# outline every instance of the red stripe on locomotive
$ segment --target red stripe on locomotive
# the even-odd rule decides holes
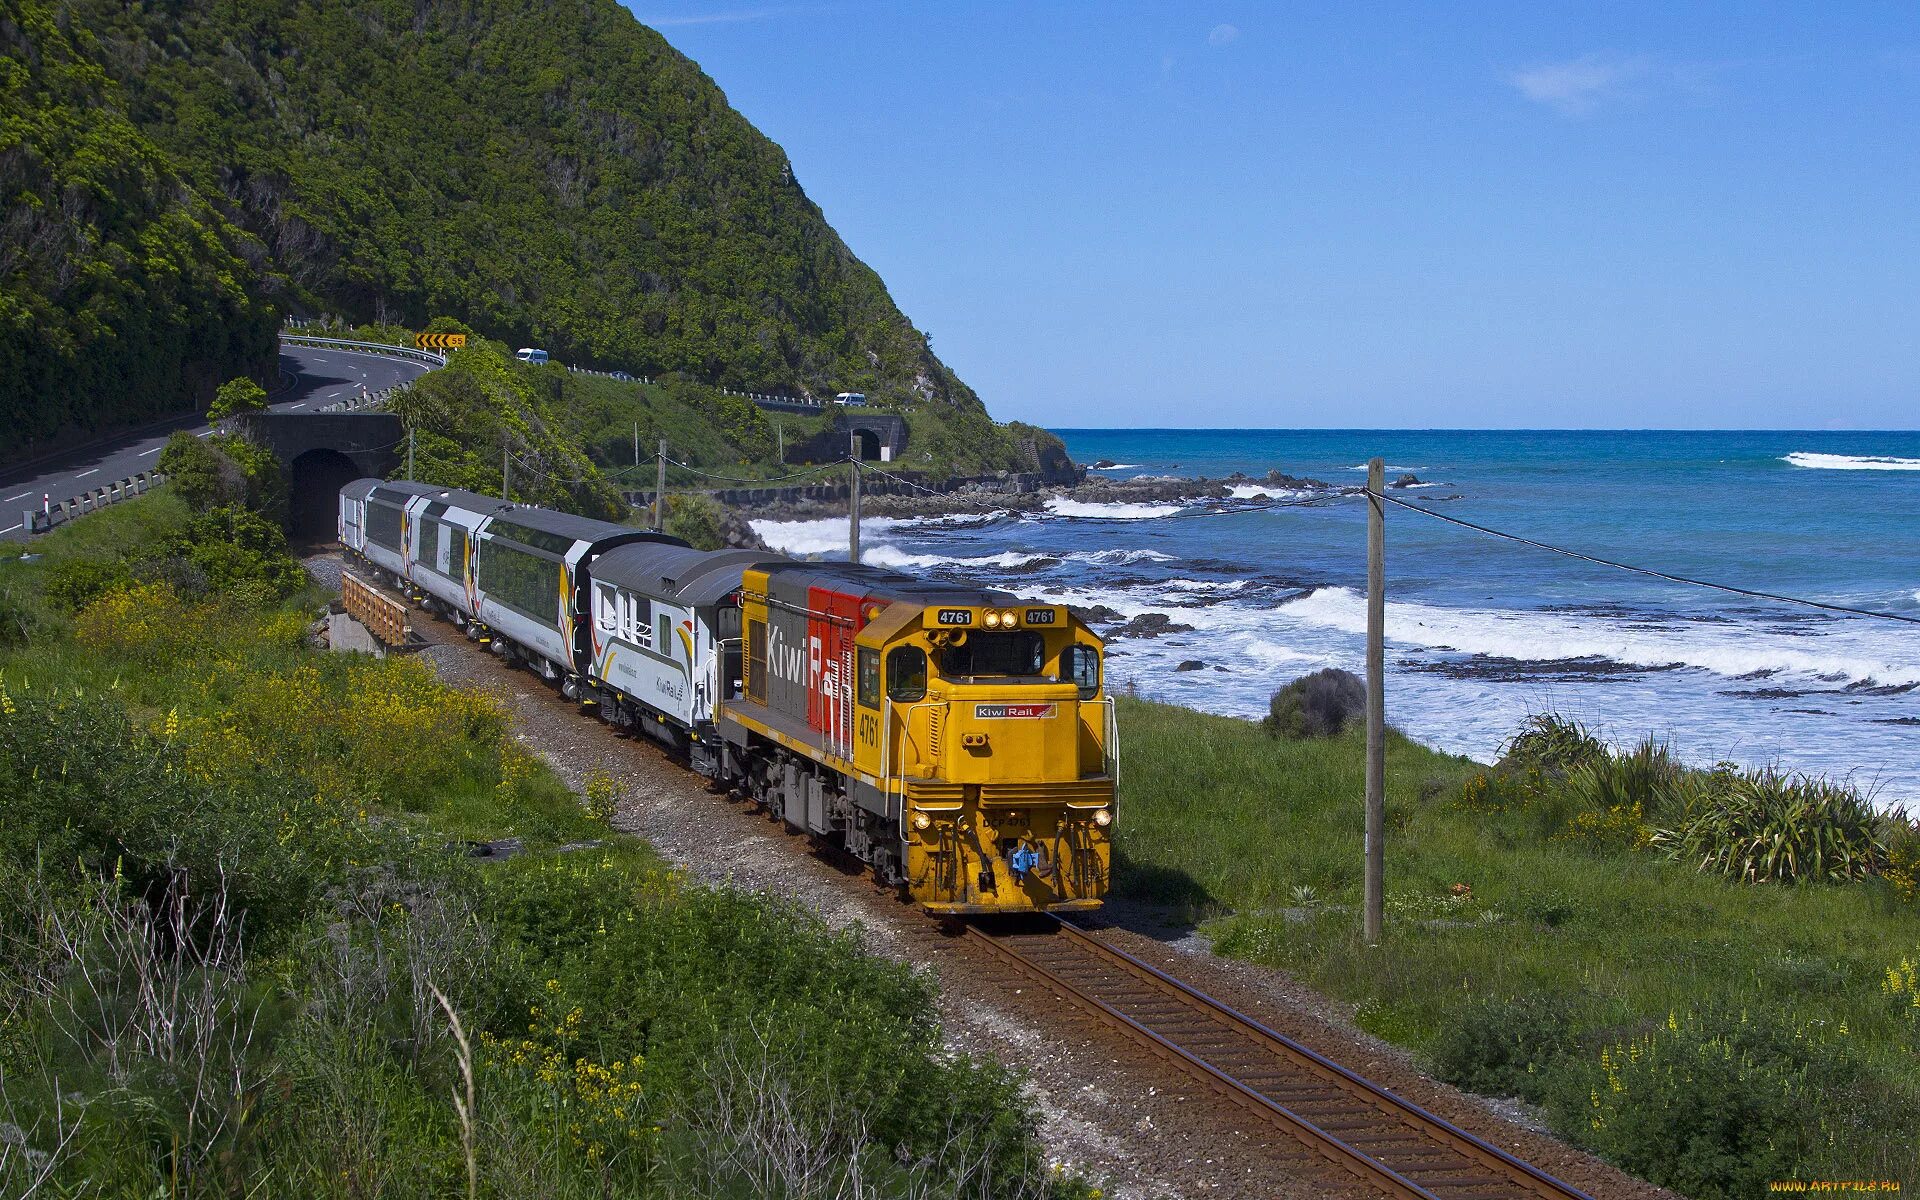
[[[808,646],[809,658],[808,727],[824,735],[829,742],[847,743],[852,733],[849,728],[854,682],[854,644],[862,617],[861,598],[820,587],[808,588],[809,629]]]

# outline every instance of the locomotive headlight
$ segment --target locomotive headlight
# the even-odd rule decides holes
[[[1111,809],[1103,808],[1096,811],[1093,815],[1093,820],[1098,826],[1105,827],[1111,824],[1112,818]]]
[[[912,823],[914,828],[918,830],[924,830],[930,827],[932,821],[930,816],[926,812],[916,811],[912,817]]]
[[[983,617],[983,623],[986,628],[997,628],[1001,622],[1001,615],[998,611],[988,610]]]
[[[1018,615],[1016,610],[1007,610],[1001,613],[1001,621],[1004,626],[1011,627],[1018,623]]]

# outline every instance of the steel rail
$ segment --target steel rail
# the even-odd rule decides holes
[[[1093,937],[1060,916],[1048,914],[1058,932],[1034,937],[1062,944],[1091,966],[1112,968],[1261,1051],[1297,1077],[1291,1090],[1300,1093],[1302,1083],[1323,1090],[1320,1107],[1329,1100],[1357,1105],[1370,1116],[1360,1122],[1361,1137],[1352,1136],[1355,1114],[1345,1114],[1341,1129],[1326,1128],[1290,1096],[1273,1095],[1290,1089],[1243,1080],[1228,1066],[1209,1060],[1207,1047],[1184,1045],[1126,1012],[1088,986],[1070,979],[1022,949],[1014,940],[967,925],[968,936],[1087,1007],[1131,1039],[1204,1081],[1210,1088],[1284,1129],[1327,1159],[1391,1195],[1412,1200],[1459,1200],[1518,1196],[1548,1200],[1591,1200],[1582,1192],[1550,1176],[1143,961]],[[1356,1143],[1397,1129],[1405,1130],[1416,1146],[1402,1155],[1372,1152]],[[1465,1179],[1416,1178],[1461,1175],[1464,1168],[1486,1171],[1492,1175]],[[1430,1160],[1419,1165],[1390,1161],[1409,1157]],[[1450,1153],[1459,1165],[1443,1161]]]

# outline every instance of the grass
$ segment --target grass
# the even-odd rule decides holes
[[[1430,1053],[1477,1005],[1546,1002],[1570,1014],[1557,1048],[1565,1075],[1599,1049],[1691,1014],[1743,1014],[1788,1031],[1814,1057],[1845,1058],[1888,1111],[1885,1125],[1866,1116],[1801,1162],[1847,1166],[1853,1176],[1917,1177],[1912,1138],[1894,1132],[1920,1124],[1919,1010],[1885,986],[1890,970],[1920,950],[1920,913],[1882,881],[1828,885],[1745,885],[1694,871],[1648,851],[1600,846],[1564,834],[1564,812],[1550,820],[1525,810],[1473,811],[1481,767],[1390,734],[1387,765],[1386,936],[1378,948],[1361,944],[1358,911],[1362,849],[1363,740],[1357,731],[1321,741],[1272,739],[1255,724],[1137,700],[1120,702],[1123,755],[1157,767],[1129,773],[1116,828],[1120,895],[1187,907],[1223,953],[1271,964],[1357,1006],[1359,1024],[1397,1043]],[[1562,1132],[1595,1143],[1597,1131],[1561,1120]]]

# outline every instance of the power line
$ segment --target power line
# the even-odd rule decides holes
[[[1786,603],[1843,614],[1920,625],[1920,617],[1866,609],[1751,589],[1669,573],[1625,563],[1545,543],[1434,511],[1382,493],[1382,499],[1401,508],[1481,533],[1575,559],[1666,581],[1754,598]]]
[[[794,479],[819,475],[837,468],[845,463],[844,459],[791,474],[754,479],[728,476],[712,473],[668,457],[665,461],[671,465],[706,478],[749,486],[759,486]]]

